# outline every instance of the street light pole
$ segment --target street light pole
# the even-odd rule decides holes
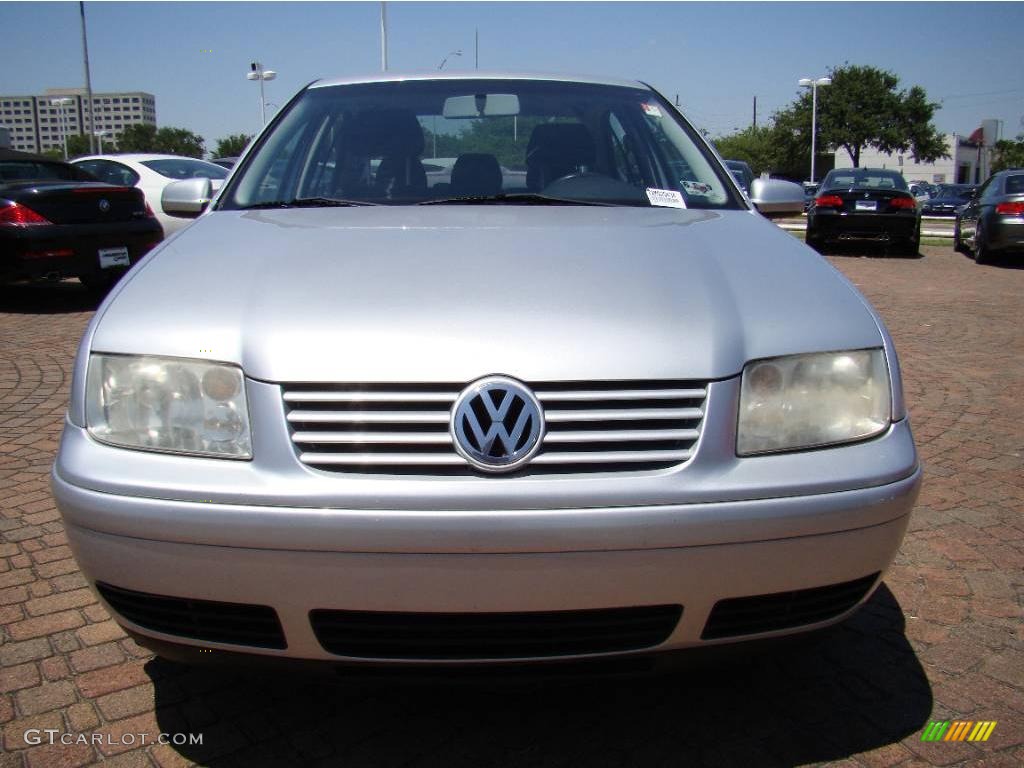
[[[816,95],[817,87],[830,85],[832,81],[827,77],[822,77],[817,79],[803,78],[798,81],[798,84],[803,87],[810,87],[812,91],[812,120],[811,153],[811,161],[810,182],[815,182],[816,140],[816,108],[817,102]]]
[[[59,110],[59,122],[62,139],[64,160],[67,161],[68,157],[67,140],[67,135],[64,105],[72,103],[73,99],[66,97],[56,99],[51,99],[50,104],[58,106]]]
[[[260,91],[261,125],[266,125],[266,103],[264,91],[264,82],[275,79],[277,74],[274,70],[265,70],[261,62],[255,61],[251,63],[251,70],[247,75],[247,80],[259,80]]]

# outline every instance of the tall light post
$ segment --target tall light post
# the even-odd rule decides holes
[[[436,123],[436,115],[432,117],[432,138],[433,148],[432,157],[437,158]],[[462,51],[460,50],[449,52],[441,61],[438,67],[439,71],[443,70],[449,58],[453,56],[462,56]]]
[[[260,62],[255,61],[251,63],[251,70],[247,75],[247,80],[259,81],[260,89],[261,125],[266,125],[266,104],[264,92],[264,82],[275,79],[277,74],[274,70],[265,70]]]
[[[63,155],[65,162],[68,158],[67,139],[67,132],[65,122],[65,115],[64,106],[72,103],[74,99],[67,97],[52,99],[50,101],[51,106],[58,106],[59,110],[59,122],[62,139],[63,149]]]
[[[810,87],[812,91],[812,131],[811,162],[810,183],[815,181],[816,132],[816,106],[817,102],[816,95],[817,87],[830,85],[832,81],[827,77],[822,77],[817,79],[803,78],[798,81],[798,84],[803,87]]]

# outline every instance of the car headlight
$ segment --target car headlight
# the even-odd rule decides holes
[[[86,384],[86,421],[89,432],[97,441],[126,448],[224,458],[251,459],[251,439],[243,375],[238,367],[221,363],[143,356],[93,354],[90,358]]]
[[[742,377],[737,442],[737,452],[740,456],[824,446],[867,438],[887,430],[891,420],[891,394],[889,373],[883,350],[875,349],[845,352],[806,354],[754,361],[745,366]]]

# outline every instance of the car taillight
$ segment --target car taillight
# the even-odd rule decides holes
[[[907,210],[916,208],[916,200],[912,198],[903,198],[899,197],[897,198],[893,198],[890,202],[891,207],[897,209],[902,209]]]
[[[1004,202],[996,205],[995,212],[1001,215],[1024,215],[1024,202]]]
[[[842,198],[836,195],[823,195],[815,199],[815,206],[825,208],[832,207],[843,207],[843,202]]]
[[[156,218],[154,213],[152,209],[148,202],[144,202],[145,208],[145,213],[147,218]]]
[[[5,205],[0,205],[0,226],[25,226],[48,225],[53,223],[33,210],[16,202],[8,201]]]

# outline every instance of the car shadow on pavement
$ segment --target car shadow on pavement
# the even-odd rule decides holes
[[[391,676],[339,674],[328,666],[319,676],[202,666],[191,668],[154,658],[146,667],[155,685],[157,719],[162,733],[203,733],[203,745],[173,747],[187,760],[214,766],[301,765],[388,766],[677,766],[689,764],[722,766],[789,765],[837,760],[892,744],[922,729],[933,707],[928,679],[905,635],[902,609],[884,584],[858,613],[842,625],[784,642],[748,644],[672,655],[676,669],[658,675],[526,676],[522,673],[454,681],[450,675],[415,681]]]
[[[69,279],[50,283],[28,283],[0,286],[0,313],[35,314],[54,314],[83,312],[96,310],[106,293],[88,289],[75,279]]]

